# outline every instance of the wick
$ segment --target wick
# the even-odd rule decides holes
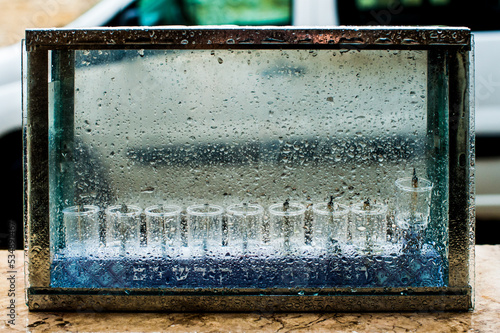
[[[129,210],[126,204],[122,204],[121,207],[121,213],[126,214],[127,214]]]
[[[311,243],[312,233],[313,213],[312,208],[313,204],[311,200],[311,197],[308,195],[306,200],[307,204],[306,208],[307,208],[304,215],[305,220],[304,223],[304,229],[305,233],[304,236],[306,245],[310,245]]]
[[[330,213],[331,212],[333,211],[334,202],[333,201],[334,197],[332,196],[330,196],[330,200],[327,205],[327,207]]]
[[[284,212],[288,211],[289,205],[289,199],[286,199],[286,200],[283,205],[283,210]]]
[[[79,213],[85,210],[84,205],[85,204],[83,204],[81,199],[77,199],[76,202],[76,208],[78,213]]]
[[[77,216],[78,226],[77,224],[78,230],[78,238],[81,242],[82,238],[82,230],[81,232],[82,226],[82,220],[81,222],[82,216],[81,218],[80,212],[84,211],[84,206],[81,202],[77,202],[76,207],[78,215]]]
[[[363,203],[363,210],[369,210],[370,208],[370,201],[368,197]]]
[[[411,207],[411,218],[414,219],[416,215],[416,213],[418,202],[418,198],[417,193],[418,192],[414,191],[412,196]],[[416,168],[413,168],[412,185],[413,188],[418,188],[418,178],[416,174]]]
[[[290,238],[293,231],[290,222],[288,215],[289,214],[285,214],[284,219],[283,232],[284,230],[284,245],[285,249],[289,250],[290,248]],[[287,212],[289,208],[289,199],[286,199],[286,200],[283,205],[283,212]]]
[[[417,169],[413,168],[412,185],[415,189],[416,188],[418,187],[418,178],[416,174],[416,170]]]
[[[309,196],[307,196],[306,202],[307,200],[307,204],[306,208],[308,209],[312,207],[313,205],[313,203],[311,201],[311,197]]]

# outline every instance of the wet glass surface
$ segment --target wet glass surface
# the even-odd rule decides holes
[[[446,108],[431,111],[428,90],[436,75],[428,71],[428,51],[368,50],[112,50],[74,51],[74,100],[63,100],[64,74],[52,72],[50,118],[50,150],[49,164],[51,179],[52,287],[143,287],[151,285],[162,287],[309,287],[442,286],[447,284],[447,222],[443,217],[448,208],[447,193],[448,171],[441,161],[448,159],[447,145],[435,129],[448,117]],[[181,208],[179,225],[173,233],[157,236],[148,231],[145,215],[134,219],[133,226],[123,222],[111,230],[109,214],[99,214],[99,234],[90,234],[100,244],[91,255],[69,253],[62,209],[94,204],[103,212],[115,205],[126,211],[160,205],[175,205]],[[426,229],[418,235],[418,246],[407,246],[415,242],[396,222],[396,180],[413,176],[414,169],[418,176],[433,183],[431,197],[423,203],[429,205]],[[332,226],[334,214],[328,204],[352,207],[368,201],[375,207],[383,206],[382,216],[377,219],[377,251],[358,248],[353,227],[356,218],[350,207],[346,218],[338,219],[345,226]],[[264,211],[251,225],[252,233],[246,233],[233,225],[249,219],[230,214],[233,205],[258,205]],[[123,235],[134,231],[134,246],[115,246],[109,242],[113,230],[121,230]],[[207,206],[218,207],[216,214],[193,215],[188,207]],[[318,216],[327,235],[321,234],[321,241],[316,241]],[[176,277],[186,266],[197,272],[180,279]],[[371,217],[359,222],[370,233]],[[320,205],[323,214],[312,214],[314,205]],[[94,275],[109,280],[96,282]],[[179,244],[174,250],[166,244]]]

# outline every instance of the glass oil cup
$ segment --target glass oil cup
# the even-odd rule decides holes
[[[396,204],[395,211],[395,220],[396,224],[400,230],[400,241],[404,247],[417,250],[421,248],[424,241],[425,232],[429,221],[431,200],[433,184],[428,179],[418,178],[414,176],[413,178],[401,178],[395,181],[396,188],[395,197]]]
[[[241,203],[243,204],[237,204],[227,207],[228,225],[227,246],[236,250],[245,252],[257,250],[263,243],[263,216],[264,210],[262,206],[254,204]]]
[[[99,211],[99,207],[91,205],[83,205],[81,206],[73,206],[63,209],[63,218],[65,229],[65,236],[67,253],[71,256],[85,256],[92,253],[100,245],[99,234],[99,225],[98,221]]]
[[[222,228],[223,208],[217,205],[205,204],[200,204],[198,205],[194,205],[187,208],[188,224],[188,247],[195,251],[216,251],[220,249],[222,245]]]
[[[140,230],[142,209],[138,206],[122,204],[124,205],[119,205],[111,206],[106,209],[106,246],[115,254],[132,254],[137,253],[140,247]]]
[[[352,205],[351,208],[351,218],[350,231],[352,239],[352,243],[358,252],[365,254],[381,253],[386,242],[387,232],[387,221],[386,223],[387,206],[383,204],[371,203],[367,199],[366,201]]]
[[[313,205],[314,216],[312,230],[312,245],[316,248],[326,249],[330,251],[340,251],[340,245],[347,243],[348,227],[349,207],[341,204],[329,202],[330,203],[321,203]]]
[[[180,221],[181,207],[174,205],[155,205],[145,209],[147,236],[147,246],[151,252],[155,252],[159,250],[164,254],[169,250],[173,250],[180,245],[180,232],[181,226]]]
[[[271,246],[277,251],[285,254],[297,250],[305,244],[304,225],[304,215],[306,208],[303,204],[285,201],[285,203],[272,204],[269,208],[270,219],[269,226],[269,241]]]

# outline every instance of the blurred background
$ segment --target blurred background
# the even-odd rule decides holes
[[[226,24],[249,25],[305,25],[309,26],[362,25],[436,25],[467,26],[473,30],[476,43],[476,95],[477,211],[478,215],[476,241],[481,244],[500,244],[500,64],[500,0],[481,0],[477,1],[455,0],[101,0],[0,0],[0,189],[0,248],[7,248],[9,222],[13,221],[17,226],[17,247],[22,249],[22,144],[21,121],[21,56],[20,43],[26,28],[114,26],[161,25],[183,24],[191,25]]]
[[[4,0],[0,0],[0,46],[8,46],[19,42],[24,36],[24,32],[26,28],[61,27],[70,23],[100,1],[98,0]]]

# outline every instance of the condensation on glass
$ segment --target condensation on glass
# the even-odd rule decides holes
[[[470,191],[473,164],[470,95],[470,35],[468,29],[341,29],[323,30],[277,29],[178,28],[149,30],[36,30],[27,32],[27,182],[37,189],[29,188],[27,199],[30,285],[27,297],[31,308],[57,309],[62,303],[76,305],[75,290],[85,290],[85,302],[108,297],[107,309],[129,309],[127,299],[137,298],[134,290],[146,291],[146,309],[176,309],[176,302],[186,302],[185,310],[327,310],[424,309],[466,310],[472,307],[470,216],[474,198]],[[46,154],[43,171],[30,157]],[[222,289],[227,300],[240,300],[234,305],[219,305]],[[47,288],[59,291],[59,295],[41,298]],[[37,198],[45,204],[45,211],[30,205]],[[47,144],[41,152],[33,145],[40,142]],[[44,184],[34,184],[41,171]],[[301,296],[311,303],[304,309]]]

